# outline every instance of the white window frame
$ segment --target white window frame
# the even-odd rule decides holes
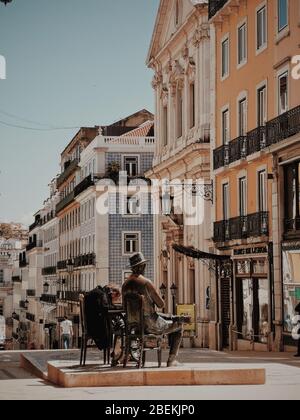
[[[141,232],[139,231],[123,231],[122,234],[122,256],[124,256],[125,257],[134,255],[136,253],[141,252]],[[130,252],[126,252],[125,245],[125,239],[126,235],[137,235],[138,237],[138,247],[137,251]]]
[[[237,27],[237,67],[238,69],[242,68],[246,63],[247,65],[248,57],[248,28],[247,19],[242,20]],[[240,42],[239,33],[240,35],[240,30],[244,25],[245,27],[245,46],[244,57],[240,62],[239,59],[239,49],[240,45],[239,40]]]
[[[238,205],[238,213],[240,217],[244,217],[248,215],[248,185],[247,172],[240,174],[238,178],[238,198],[239,196]],[[241,199],[242,201],[241,192],[241,181],[244,180],[245,182],[245,188],[244,192],[245,196],[243,198],[245,210],[245,214],[241,214]]]
[[[259,119],[259,112],[260,106],[259,97],[259,93],[264,87],[265,89],[266,94],[265,101],[265,125],[268,120],[268,84],[266,79],[256,86],[256,114],[257,126],[261,125],[260,124]]]
[[[222,38],[221,43],[221,52],[220,50],[221,58],[221,81],[225,81],[230,75],[230,37],[229,33]],[[226,41],[228,42],[228,66],[227,73],[224,73],[223,75],[223,46]]]
[[[243,101],[245,101],[245,113],[246,111],[245,120],[245,134],[243,135],[246,135],[248,131],[248,92],[245,91],[240,93],[237,99],[237,137],[239,137],[241,135],[240,130],[240,103]]]
[[[226,104],[221,110],[221,133],[222,145],[229,144],[230,140],[231,140],[230,127],[230,108],[229,104]],[[224,143],[224,132],[223,117],[226,111],[227,113],[228,111],[228,143]]]
[[[286,68],[282,68],[277,74],[277,108],[278,116],[283,114],[288,111],[290,107],[289,104],[290,93],[289,90],[290,85],[290,81],[289,74],[290,76],[290,71],[289,67],[284,67]],[[283,112],[281,112],[281,104],[280,85],[280,79],[284,77],[283,76],[287,75],[287,109]]]
[[[137,158],[137,175],[138,177],[141,172],[140,169],[140,155],[134,154],[123,154],[122,157],[122,170],[125,171],[126,171],[126,163],[125,163],[127,158]],[[129,174],[128,174],[128,176],[133,176]]]
[[[268,48],[268,6],[266,1],[265,1],[259,5],[256,9],[255,14],[255,38],[256,46],[255,44],[256,55],[258,55],[264,51]],[[258,14],[264,7],[266,11],[266,38],[264,44],[263,44],[260,46],[258,46]]]
[[[222,219],[225,221],[229,221],[231,217],[230,208],[230,184],[229,179],[224,179],[222,183]],[[228,199],[226,212],[228,213],[227,216],[229,217],[225,218],[224,208],[225,210],[224,196],[224,188],[227,184],[228,190]]]
[[[139,213],[129,213],[128,210],[128,200],[134,198],[136,198],[138,203],[137,207],[139,211],[140,210],[141,210],[141,198],[134,194],[131,197],[129,193],[128,196],[126,198],[126,208],[125,206],[126,213],[122,216],[125,217],[130,218],[134,218],[141,217],[141,211],[137,212]]]
[[[261,211],[268,211],[268,169],[266,165],[264,165],[262,166],[257,168],[256,173],[257,173],[256,177],[257,191],[257,213]],[[261,209],[260,206],[260,175],[263,171],[265,174],[265,201],[265,210]]]
[[[287,0],[287,21],[286,25],[280,28],[280,18],[280,6],[279,8],[280,2],[282,0],[277,0],[277,33],[280,34],[284,31],[289,29],[289,11],[290,9],[289,0]]]

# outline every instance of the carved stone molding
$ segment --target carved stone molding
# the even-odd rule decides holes
[[[163,78],[162,73],[163,72],[160,71],[156,72],[153,78],[152,82],[152,86],[155,90],[162,84]]]
[[[208,23],[202,23],[196,30],[193,36],[192,41],[193,45],[196,47],[198,47],[200,43],[203,39],[210,39],[210,28]]]

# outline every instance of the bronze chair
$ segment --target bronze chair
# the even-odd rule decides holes
[[[83,294],[81,294],[79,298],[80,306],[80,314],[82,333],[81,347],[80,362],[80,366],[86,366],[87,350],[89,348],[95,348],[94,344],[88,344],[90,340],[93,343],[93,339],[88,333],[87,323],[85,313],[85,298]],[[104,363],[106,366],[106,363],[110,364],[110,349],[105,349],[104,352]]]
[[[138,354],[137,367],[140,369],[145,366],[147,351],[156,350],[158,357],[158,366],[160,369],[162,362],[162,345],[163,335],[145,334],[144,315],[144,297],[137,293],[126,294],[124,301],[124,307],[126,312],[125,347],[124,368],[127,367],[129,356],[132,351],[132,343],[138,343]],[[156,344],[153,346],[149,346],[149,341],[150,341]]]

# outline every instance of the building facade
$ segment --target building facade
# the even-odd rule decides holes
[[[270,350],[284,350],[283,332],[291,332],[288,320],[293,314],[292,306],[297,302],[297,279],[295,275],[298,258],[297,246],[293,239],[297,237],[296,205],[290,207],[288,194],[295,194],[296,174],[284,165],[291,159],[296,165],[298,151],[296,146],[299,141],[299,81],[292,79],[292,57],[299,52],[299,26],[300,6],[298,2],[284,0],[268,1],[253,0],[240,2],[230,1],[209,1],[209,14],[212,36],[211,52],[214,93],[212,103],[212,143],[213,177],[215,189],[214,236],[215,247],[220,254],[230,256],[232,265],[218,272],[220,347],[229,347],[233,349]],[[283,277],[286,284],[283,296]]]
[[[147,65],[154,70],[153,86],[155,93],[156,114],[155,123],[157,138],[153,169],[146,174],[155,181],[167,180],[181,185],[189,180],[192,185],[200,181],[203,187],[210,183],[210,31],[208,21],[207,1],[194,2],[187,0],[179,1],[161,0],[147,61]],[[199,202],[200,210],[194,219],[189,220],[188,211],[179,212],[172,204],[172,209],[163,216],[157,215],[155,223],[155,283],[158,288],[165,289],[166,311],[171,312],[175,310],[171,288],[177,290],[175,304],[196,304],[196,332],[190,344],[206,348],[214,338],[209,336],[215,334],[209,324],[212,309],[208,303],[207,298],[211,288],[211,276],[208,263],[183,256],[174,250],[173,245],[182,245],[208,252],[210,247],[210,218],[212,202],[202,194],[198,195],[190,188],[188,194]],[[169,195],[174,199],[177,193],[172,190]],[[179,193],[183,199],[184,192]]]

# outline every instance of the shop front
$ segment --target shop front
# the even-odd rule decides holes
[[[234,295],[234,320],[232,333],[233,347],[234,350],[272,351],[273,323],[273,291],[272,268],[272,258],[271,245],[267,246],[262,246],[248,247],[234,250],[233,263]]]
[[[298,315],[295,310],[296,306],[300,304],[300,241],[290,241],[282,243],[282,263],[283,285],[283,293],[284,329],[283,338],[285,350],[294,350],[298,343],[293,338],[293,332],[297,324],[296,315]]]

